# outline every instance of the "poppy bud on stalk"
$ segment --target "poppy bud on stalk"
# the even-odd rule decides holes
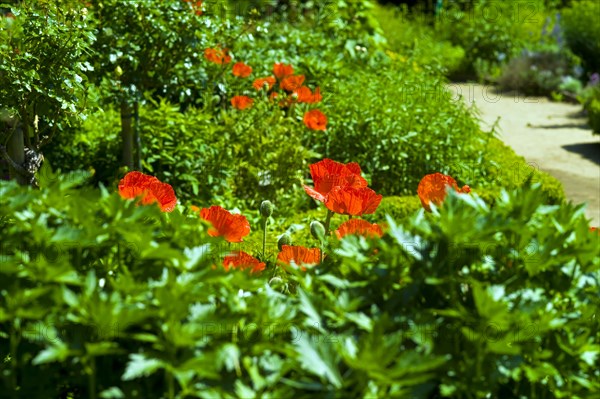
[[[292,241],[290,235],[286,233],[285,233],[279,238],[278,243],[278,247],[279,251],[283,251],[282,250],[283,245],[291,245],[292,243]]]
[[[267,218],[271,216],[273,212],[273,205],[270,201],[266,200],[261,203],[260,208],[260,213],[262,217]]]
[[[312,221],[310,224],[310,230],[313,237],[320,241],[323,241],[325,236],[325,228],[321,222],[317,221]]]

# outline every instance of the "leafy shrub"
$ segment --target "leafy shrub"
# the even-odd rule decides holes
[[[600,98],[593,98],[585,108],[588,115],[588,122],[594,133],[600,134]]]
[[[387,195],[414,195],[416,187],[422,176],[432,171],[440,171],[453,175],[452,167],[465,159],[477,159],[482,157],[486,138],[461,102],[452,100],[450,94],[443,86],[444,81],[438,74],[424,69],[409,60],[405,62],[397,61],[389,67],[358,70],[332,83],[332,98],[322,107],[327,114],[333,115],[327,134],[313,143],[320,154],[344,162],[357,161],[370,177],[372,186],[377,191]],[[357,88],[367,88],[359,98]],[[451,148],[460,142],[460,152]]]
[[[529,167],[509,149],[495,144],[490,134],[482,132],[462,102],[452,98],[443,86],[443,80],[436,74],[408,61],[394,60],[375,69],[367,68],[324,83],[322,91],[325,95],[321,109],[330,117],[327,132],[312,132],[301,124],[302,108],[293,108],[285,113],[259,97],[252,108],[244,111],[224,110],[215,115],[214,110],[228,107],[221,98],[208,96],[204,108],[189,108],[182,114],[176,106],[164,102],[145,105],[140,108],[140,126],[145,169],[178,187],[181,200],[214,200],[231,202],[233,196],[254,208],[264,198],[276,200],[286,214],[293,214],[295,210],[306,210],[309,201],[290,194],[305,181],[308,161],[328,157],[343,162],[358,162],[366,173],[374,189],[386,195],[414,195],[420,178],[425,174],[439,171],[455,176],[463,184],[469,184],[475,189],[494,189],[519,187],[527,181]],[[80,169],[95,169],[97,181],[112,185],[119,173],[115,145],[118,141],[118,114],[108,111],[91,115],[81,131],[54,143],[53,151],[47,154],[53,167],[66,171]],[[370,87],[363,97],[356,97],[356,87]],[[549,196],[554,202],[563,198],[559,188]],[[555,180],[548,178],[544,188],[556,185]],[[514,170],[516,177],[508,179],[502,175]],[[453,148],[459,142],[460,150]]]
[[[217,264],[222,251],[217,240],[209,238],[197,216],[185,213],[181,207],[169,214],[161,214],[156,206],[138,207],[105,190],[77,188],[82,178],[46,176],[41,191],[18,187],[14,182],[0,182],[0,221],[3,233],[0,275],[0,351],[10,355],[0,375],[9,394],[20,386],[19,395],[34,397],[86,396],[139,398],[212,397],[397,396],[427,399],[437,397],[586,398],[599,389],[596,313],[599,303],[600,256],[597,233],[592,233],[580,209],[570,205],[546,206],[537,189],[502,194],[492,210],[475,197],[450,195],[438,213],[417,212],[404,227],[390,219],[389,234],[377,241],[349,237],[327,249],[326,263],[308,270],[274,268],[272,262],[265,273],[254,275],[234,270],[227,272]]]
[[[553,92],[558,91],[562,88],[566,88],[563,84],[568,77],[572,78],[574,63],[567,51],[557,49],[542,51],[532,51],[524,50],[520,56],[513,57],[503,69],[502,74],[498,80],[500,87],[511,90],[518,90],[526,94],[535,95],[549,95]]]
[[[384,197],[381,202],[376,212],[372,217],[372,222],[382,223],[386,221],[386,216],[388,215],[396,221],[403,221],[423,207],[417,195],[400,197],[394,196]]]
[[[573,1],[569,8],[564,9],[562,18],[565,37],[568,45],[574,54],[580,57],[585,68],[590,73],[600,71],[600,59],[597,54],[600,54],[600,24],[597,17],[600,13],[600,3],[594,0]]]
[[[213,200],[230,201],[233,196],[254,205],[265,198],[273,198],[294,188],[303,182],[302,173],[313,154],[304,147],[303,136],[289,133],[294,125],[281,111],[260,103],[252,109],[241,112],[232,109],[215,118],[210,108],[202,109],[189,108],[183,113],[176,106],[163,101],[140,107],[140,135],[142,142],[144,169],[179,188],[180,198],[185,201],[206,201]],[[67,141],[57,141],[48,156],[53,167],[65,171],[76,169],[91,169],[97,171],[96,181],[111,185],[119,173],[116,143],[118,143],[119,120],[116,112],[98,112],[89,118],[82,130]]]
[[[386,38],[386,46],[400,57],[415,59],[419,65],[434,67],[441,70],[446,75],[453,75],[463,63],[465,53],[462,47],[453,45],[448,41],[438,39],[436,33],[425,16],[417,14],[409,14],[406,7],[390,7],[376,6],[374,12]]]
[[[453,77],[455,79],[469,79],[478,78],[482,79],[499,67],[503,60],[511,56],[514,51],[523,48],[526,43],[535,43],[539,41],[544,19],[545,7],[543,1],[512,2],[503,2],[483,0],[474,1],[454,1],[444,5],[443,12],[437,17],[435,26],[441,38],[462,47],[466,54],[463,64]]]
[[[532,184],[540,184],[539,190],[548,204],[561,204],[566,200],[562,185],[556,178],[538,169],[537,165],[527,163],[523,157],[519,156],[509,147],[500,140],[494,137],[487,142],[486,158],[481,168],[474,167],[474,163],[464,162],[462,173],[464,181],[480,181],[481,185],[472,185],[473,190],[480,195],[489,204],[493,204],[503,188],[515,188],[526,187]],[[469,173],[482,173],[477,177],[470,177]]]

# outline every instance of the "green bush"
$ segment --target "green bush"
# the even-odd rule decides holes
[[[580,0],[572,3],[569,8],[564,9],[562,21],[566,41],[573,53],[580,57],[584,66],[589,73],[600,72],[600,40],[600,22],[597,17],[600,13],[600,3],[594,0]]]
[[[254,206],[266,198],[274,198],[300,185],[303,181],[302,171],[307,170],[307,161],[314,155],[304,147],[302,134],[288,134],[298,126],[285,116],[282,111],[267,104],[257,102],[254,108],[243,112],[230,109],[215,117],[212,104],[204,109],[188,108],[183,114],[178,107],[164,101],[140,107],[140,135],[142,143],[144,170],[179,188],[179,196],[184,201],[230,201],[234,196]],[[118,147],[119,121],[117,112],[101,112],[92,115],[81,130],[65,140],[56,142],[47,156],[54,168],[66,171],[81,169],[97,171],[96,181],[108,185],[114,183],[119,173]]]
[[[562,185],[556,178],[538,169],[538,165],[527,163],[523,157],[519,156],[509,147],[500,140],[494,137],[487,142],[486,159],[481,169],[474,168],[472,163],[464,162],[465,173],[470,170],[481,174],[481,185],[471,185],[472,189],[477,193],[489,204],[493,204],[503,188],[517,188],[526,187],[533,184],[539,184],[544,199],[550,204],[561,204],[566,200]],[[464,181],[471,181],[465,177]]]
[[[451,94],[444,87],[445,80],[435,72],[410,62],[397,60],[388,66],[357,71],[333,82],[331,97],[323,106],[323,111],[333,116],[327,133],[313,142],[317,152],[343,162],[358,162],[369,177],[373,189],[386,195],[414,195],[418,183],[425,174],[440,171],[462,179],[455,167],[465,159],[477,160],[483,157],[486,137],[461,101],[453,101]],[[460,145],[460,151],[454,150],[453,145]]]
[[[450,195],[437,214],[416,213],[401,227],[391,219],[389,234],[374,241],[349,237],[328,247],[325,264],[305,271],[275,267],[270,256],[267,270],[258,276],[238,271],[225,272],[219,264],[219,255],[230,248],[207,236],[203,223],[180,207],[170,214],[161,214],[156,206],[139,207],[104,189],[74,188],[82,183],[82,176],[41,176],[42,190],[18,187],[14,182],[0,182],[0,222],[3,233],[0,275],[0,353],[4,353],[0,376],[7,395],[30,397],[172,398],[239,397],[408,397],[418,399],[484,397],[588,398],[600,388],[597,358],[600,257],[597,233],[591,233],[581,210],[570,205],[546,206],[538,189],[504,193],[491,209],[475,197]]]
[[[381,202],[375,214],[369,218],[373,222],[380,223],[385,222],[388,215],[396,221],[404,221],[414,214],[422,208],[421,202],[417,195],[400,197],[394,196],[384,197]]]
[[[434,67],[438,69],[445,74],[450,76],[456,73],[458,69],[462,64],[466,52],[459,46],[454,46],[448,41],[438,39],[434,30],[425,16],[409,14],[406,8],[377,6],[373,11],[386,39],[386,45],[392,52],[397,53],[396,57],[411,58],[420,65]]]
[[[565,50],[555,48],[541,51],[529,51],[525,50],[518,56],[512,58],[502,69],[502,75],[498,78],[498,83],[501,88],[512,90],[517,90],[525,94],[532,95],[544,95],[549,96],[551,93],[560,91],[566,78],[569,78],[576,81],[571,75],[575,63],[572,56]]]
[[[436,18],[435,26],[439,37],[463,48],[466,55],[460,69],[453,75],[453,79],[485,79],[495,76],[500,65],[516,51],[520,51],[528,43],[538,43],[541,38],[542,27],[544,23],[546,8],[543,0],[538,0],[523,2],[518,1],[502,2],[485,0],[467,1],[459,1],[446,2],[442,11]]]
[[[524,185],[531,167],[488,133],[482,132],[462,102],[452,98],[438,74],[411,63],[395,60],[377,69],[368,68],[323,83],[324,101],[319,106],[329,117],[327,132],[311,132],[301,123],[303,109],[295,108],[286,113],[257,96],[254,108],[243,111],[232,110],[218,97],[206,99],[204,108],[190,108],[181,114],[178,108],[165,102],[148,104],[140,108],[140,127],[145,169],[177,187],[183,201],[231,201],[234,196],[254,209],[262,199],[276,200],[288,216],[299,210],[306,210],[310,200],[291,195],[307,178],[308,162],[327,157],[343,162],[358,162],[368,177],[373,188],[384,195],[414,195],[420,179],[426,174],[441,171],[476,189],[516,188]],[[96,181],[113,185],[119,172],[116,145],[118,141],[118,113],[108,111],[92,114],[80,131],[55,142],[47,157],[54,168],[63,170],[96,169]],[[550,190],[550,200],[559,203],[563,196],[554,179],[544,179],[544,188]],[[370,87],[360,98],[356,94],[356,87]],[[534,182],[541,175],[535,171]]]
[[[588,122],[594,133],[600,134],[600,99],[595,98],[586,106],[586,110],[588,114]]]

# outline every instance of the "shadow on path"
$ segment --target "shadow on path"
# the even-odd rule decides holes
[[[530,125],[530,127],[538,129],[580,129],[589,130],[590,128],[588,124],[586,123],[568,123],[566,124],[561,124],[539,125]]]
[[[561,146],[566,150],[578,154],[585,158],[594,162],[600,166],[600,143],[579,143],[577,144],[571,144]],[[600,175],[600,169],[599,172]]]

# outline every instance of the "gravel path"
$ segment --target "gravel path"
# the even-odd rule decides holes
[[[457,102],[462,97],[469,106],[474,102],[479,113],[481,127],[487,130],[499,119],[498,126],[501,139],[518,154],[524,157],[531,166],[549,173],[562,182],[567,198],[575,203],[587,203],[586,214],[592,226],[600,226],[600,135],[593,135],[586,123],[586,118],[581,115],[581,105],[551,102],[547,98],[537,97],[529,97],[515,93],[498,93],[494,87],[467,83],[447,85]]]

